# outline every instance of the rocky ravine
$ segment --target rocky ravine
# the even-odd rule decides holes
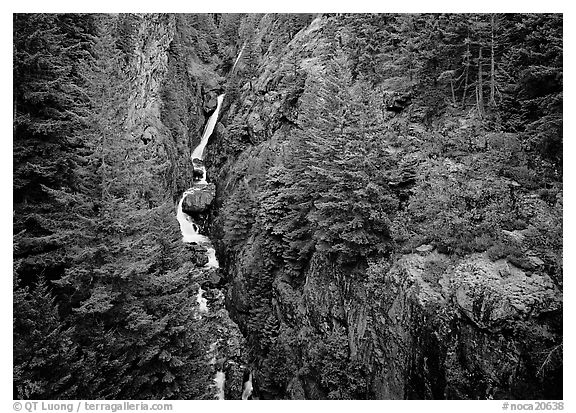
[[[156,185],[166,188],[174,199],[194,180],[194,166],[190,159],[190,153],[199,141],[205,121],[216,106],[214,97],[220,92],[222,79],[213,71],[214,67],[201,63],[188,40],[192,34],[185,15],[146,14],[137,16],[140,22],[135,49],[135,55],[130,64],[131,81],[132,85],[126,126],[135,138],[135,152],[144,160],[163,160],[165,164],[157,165],[159,173],[153,179],[161,180]],[[198,374],[206,380],[203,386],[206,390],[203,398],[213,399],[216,392],[214,378],[216,371],[222,370],[226,373],[225,398],[241,399],[243,365],[246,359],[244,339],[237,326],[230,318],[224,304],[223,284],[218,270],[203,268],[207,262],[206,248],[195,244],[186,244],[191,260],[197,266],[190,274],[190,282],[204,290],[204,297],[207,301],[208,312],[203,311],[199,304],[196,316],[205,335],[202,339],[206,345],[205,370],[210,375]],[[195,186],[193,192],[186,197],[182,210],[188,213],[203,227],[215,195],[215,184]]]
[[[258,185],[270,165],[281,164],[289,148],[290,132],[298,118],[298,102],[308,70],[313,70],[310,60],[322,31],[321,19],[317,19],[290,42],[282,59],[262,58],[265,69],[254,83],[254,91],[246,84],[236,101],[225,102],[221,122],[206,157],[211,177],[217,183],[215,206],[208,215],[205,208],[213,202],[214,188],[187,198],[186,209],[204,220],[224,266],[224,280],[217,273],[202,270],[196,281],[206,292],[210,311],[204,320],[213,326],[214,340],[206,361],[226,371],[226,398],[239,398],[240,375],[239,364],[244,360],[243,340],[236,325],[229,318],[220,289],[226,287],[226,306],[249,340],[268,341],[267,352],[253,351],[251,361],[255,368],[255,394],[261,398],[539,398],[561,396],[561,322],[562,294],[535,258],[531,269],[521,269],[505,259],[493,262],[480,253],[455,259],[424,245],[417,253],[395,255],[386,263],[375,263],[369,268],[342,268],[315,254],[298,280],[278,269],[271,280],[266,280],[270,306],[261,317],[271,334],[249,321],[259,307],[250,301],[249,279],[259,275],[266,249],[258,233],[252,233],[240,251],[231,250],[221,238],[225,237],[218,217],[222,206],[240,184]],[[208,66],[199,62],[192,48],[184,40],[188,34],[180,16],[169,16],[170,23],[149,32],[158,34],[146,42],[148,59],[143,59],[139,70],[144,88],[154,89],[133,104],[142,129],[162,145],[172,163],[167,177],[175,195],[191,183],[194,169],[187,155],[196,144],[207,115],[221,90],[222,79]],[[302,62],[296,76],[284,81],[279,67],[297,55]],[[159,84],[163,103],[160,108],[152,102]],[[199,267],[205,264],[204,253],[193,246]],[[148,23],[157,24],[154,16]]]

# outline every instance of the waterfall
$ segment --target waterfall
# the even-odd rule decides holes
[[[180,225],[182,236],[182,241],[186,243],[196,243],[200,245],[206,244],[210,242],[209,238],[203,235],[199,234],[199,229],[197,225],[193,222],[190,216],[183,212],[182,207],[183,202],[185,198],[189,191],[186,191],[181,198],[177,210],[177,219]]]
[[[196,147],[191,156],[192,159],[203,159],[204,150],[209,138],[211,135],[216,124],[219,112],[225,94],[220,94],[217,99],[217,107],[214,112],[210,117],[206,125],[200,144]]]
[[[234,73],[234,70],[239,60],[246,45],[246,43],[244,43],[234,63],[233,68],[232,67],[231,73]]]
[[[197,298],[197,302],[199,306],[199,311],[202,313],[207,313],[208,311],[207,301],[203,296],[204,290],[200,287],[198,291]]]
[[[214,397],[218,399],[219,400],[224,400],[225,398],[224,390],[225,378],[225,373],[222,371],[218,371],[214,379],[215,384],[217,391],[216,395]]]
[[[183,212],[182,207],[185,198],[192,190],[188,190],[182,195],[177,208],[177,219],[180,225],[182,236],[182,241],[188,243],[195,243],[207,248],[208,263],[206,265],[207,268],[219,268],[219,264],[216,258],[215,251],[209,238],[199,233],[199,226],[194,222],[190,216]],[[225,94],[220,94],[218,98],[217,108],[210,117],[206,125],[201,141],[192,154],[190,158],[202,160],[205,147],[213,131],[217,121],[222,102]],[[202,164],[202,177],[199,181],[195,182],[195,186],[207,184],[206,177],[206,169]]]
[[[219,264],[216,258],[215,251],[209,238],[199,233],[199,228],[197,224],[195,224],[190,216],[183,212],[182,207],[184,199],[189,192],[188,190],[182,195],[177,208],[177,214],[176,216],[179,223],[182,235],[182,241],[186,243],[195,243],[208,249],[207,250],[208,262],[205,267],[208,268],[219,268]]]
[[[187,195],[193,192],[195,188],[201,188],[208,184],[206,177],[206,170],[203,163],[199,162],[197,168],[201,168],[202,176],[194,182],[192,188],[184,192],[178,204],[177,209],[176,217],[180,225],[182,236],[182,241],[186,243],[195,243],[206,248],[208,262],[204,268],[217,269],[219,266],[215,251],[209,238],[199,233],[200,228],[189,215],[184,212],[182,208],[183,203]],[[191,156],[195,169],[197,166],[193,160],[203,160],[204,150],[217,122],[220,109],[224,98],[224,94],[220,94],[217,99],[217,106],[214,112],[210,117],[207,123],[199,145],[196,147]],[[216,393],[214,397],[220,400],[224,400],[225,396],[224,392],[225,374],[222,370],[218,370],[213,380],[216,388]],[[204,290],[200,286],[196,298],[199,311],[198,317],[200,318],[209,311],[206,298],[203,297]],[[217,343],[213,343],[210,347],[211,358],[210,363],[212,364],[216,362],[215,352]]]
[[[243,386],[242,397],[241,395],[242,400],[248,400],[251,396],[253,391],[252,376],[252,372],[253,371],[249,370],[244,372],[244,376],[243,381],[244,381]]]

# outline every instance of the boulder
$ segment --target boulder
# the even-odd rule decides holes
[[[211,183],[209,184],[198,184],[187,191],[182,204],[182,211],[189,215],[206,211],[209,208],[215,197],[216,191],[215,184]]]
[[[201,267],[205,266],[208,262],[208,260],[207,251],[205,247],[195,244],[186,244],[190,250],[192,250],[194,258],[193,259],[196,265],[196,266]]]
[[[535,268],[540,268],[544,266],[545,264],[545,262],[543,260],[536,256],[529,256],[527,258],[531,265]]]
[[[202,288],[208,289],[213,288],[217,288],[223,279],[215,272],[212,272],[208,274],[207,278],[203,281],[201,283]],[[206,256],[206,262],[208,261],[207,254]]]
[[[192,161],[193,167],[193,180],[196,181],[202,180],[204,176],[205,172],[205,168],[203,160],[196,158],[195,157]]]
[[[259,134],[264,132],[265,128],[265,126],[259,114],[255,112],[253,112],[249,115],[248,120],[248,126],[251,131],[255,134]]]
[[[222,93],[221,92],[226,81],[226,79],[221,77],[211,77],[207,79],[206,79],[204,84],[203,85],[203,89],[204,93],[207,93],[211,91],[218,93]]]
[[[524,243],[526,237],[525,235],[525,231],[516,230],[512,231],[502,230],[502,234],[506,237],[508,241],[521,245]]]
[[[203,108],[206,114],[211,113],[216,109],[217,105],[217,101],[218,93],[214,91],[210,91],[204,95],[204,97]]]
[[[422,255],[424,255],[432,251],[434,248],[433,246],[428,244],[424,244],[416,248],[416,251]]]
[[[384,96],[384,101],[386,110],[391,112],[398,113],[402,112],[405,108],[411,104],[412,98],[411,93],[389,92]]]

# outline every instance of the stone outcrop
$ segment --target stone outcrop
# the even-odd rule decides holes
[[[193,167],[193,178],[196,182],[196,180],[201,180],[204,176],[206,172],[203,160],[196,158],[195,157],[192,161]]]
[[[182,206],[182,211],[189,215],[206,211],[210,206],[215,198],[216,188],[212,182],[208,184],[197,184],[187,191]]]
[[[318,342],[305,338],[337,335],[343,338],[352,363],[364,366],[367,385],[365,396],[378,399],[512,399],[561,396],[562,329],[555,316],[562,311],[562,293],[545,273],[529,274],[503,260],[493,262],[484,254],[474,254],[455,261],[448,256],[434,251],[426,251],[426,256],[416,253],[399,256],[392,267],[371,273],[366,279],[351,279],[336,266],[318,257],[312,259],[303,290],[295,289],[287,281],[277,280],[275,286],[276,311],[282,315],[282,324],[287,331],[295,330],[299,345],[293,349],[293,360],[299,360],[298,354],[313,354]],[[286,391],[291,398],[323,398],[332,397],[321,390],[320,378],[295,369]],[[262,377],[260,384],[265,387],[273,379]]]
[[[383,354],[375,365],[374,393],[384,398],[464,398],[468,399],[539,398],[562,383],[558,362],[562,351],[557,346],[561,339],[561,328],[549,316],[562,310],[562,294],[546,274],[528,274],[503,260],[492,262],[484,255],[476,254],[453,263],[444,255],[432,252],[425,257],[415,254],[404,255],[383,277],[383,298],[380,304],[372,309],[371,330],[377,332],[377,346]],[[547,368],[552,370],[547,382],[537,375]],[[547,354],[552,354],[551,363],[546,366]],[[362,352],[364,357],[370,358],[369,353]]]
[[[217,105],[217,101],[218,93],[213,91],[210,91],[204,95],[204,97],[203,110],[207,113],[211,113],[216,109]]]
[[[398,113],[402,112],[403,110],[411,104],[412,100],[412,96],[410,93],[390,92],[384,98],[384,103],[387,111]]]
[[[193,253],[193,259],[196,265],[196,266],[201,267],[205,266],[208,262],[207,250],[205,247],[198,245],[194,243],[188,243],[184,245],[186,245],[188,249],[192,251]]]
[[[225,82],[225,78],[215,77],[211,77],[207,78],[202,88],[203,102],[203,109],[206,114],[212,113],[216,109],[217,105],[217,96],[223,93],[224,87],[222,86]]]

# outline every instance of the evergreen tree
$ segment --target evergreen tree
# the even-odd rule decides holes
[[[47,399],[73,397],[71,389],[78,378],[78,369],[81,365],[78,347],[72,338],[72,331],[64,326],[56,308],[55,301],[44,280],[39,280],[37,285],[33,290],[29,287],[23,286],[15,273],[14,282],[13,306],[14,312],[13,328],[14,370],[14,392],[16,398],[35,399]]]

